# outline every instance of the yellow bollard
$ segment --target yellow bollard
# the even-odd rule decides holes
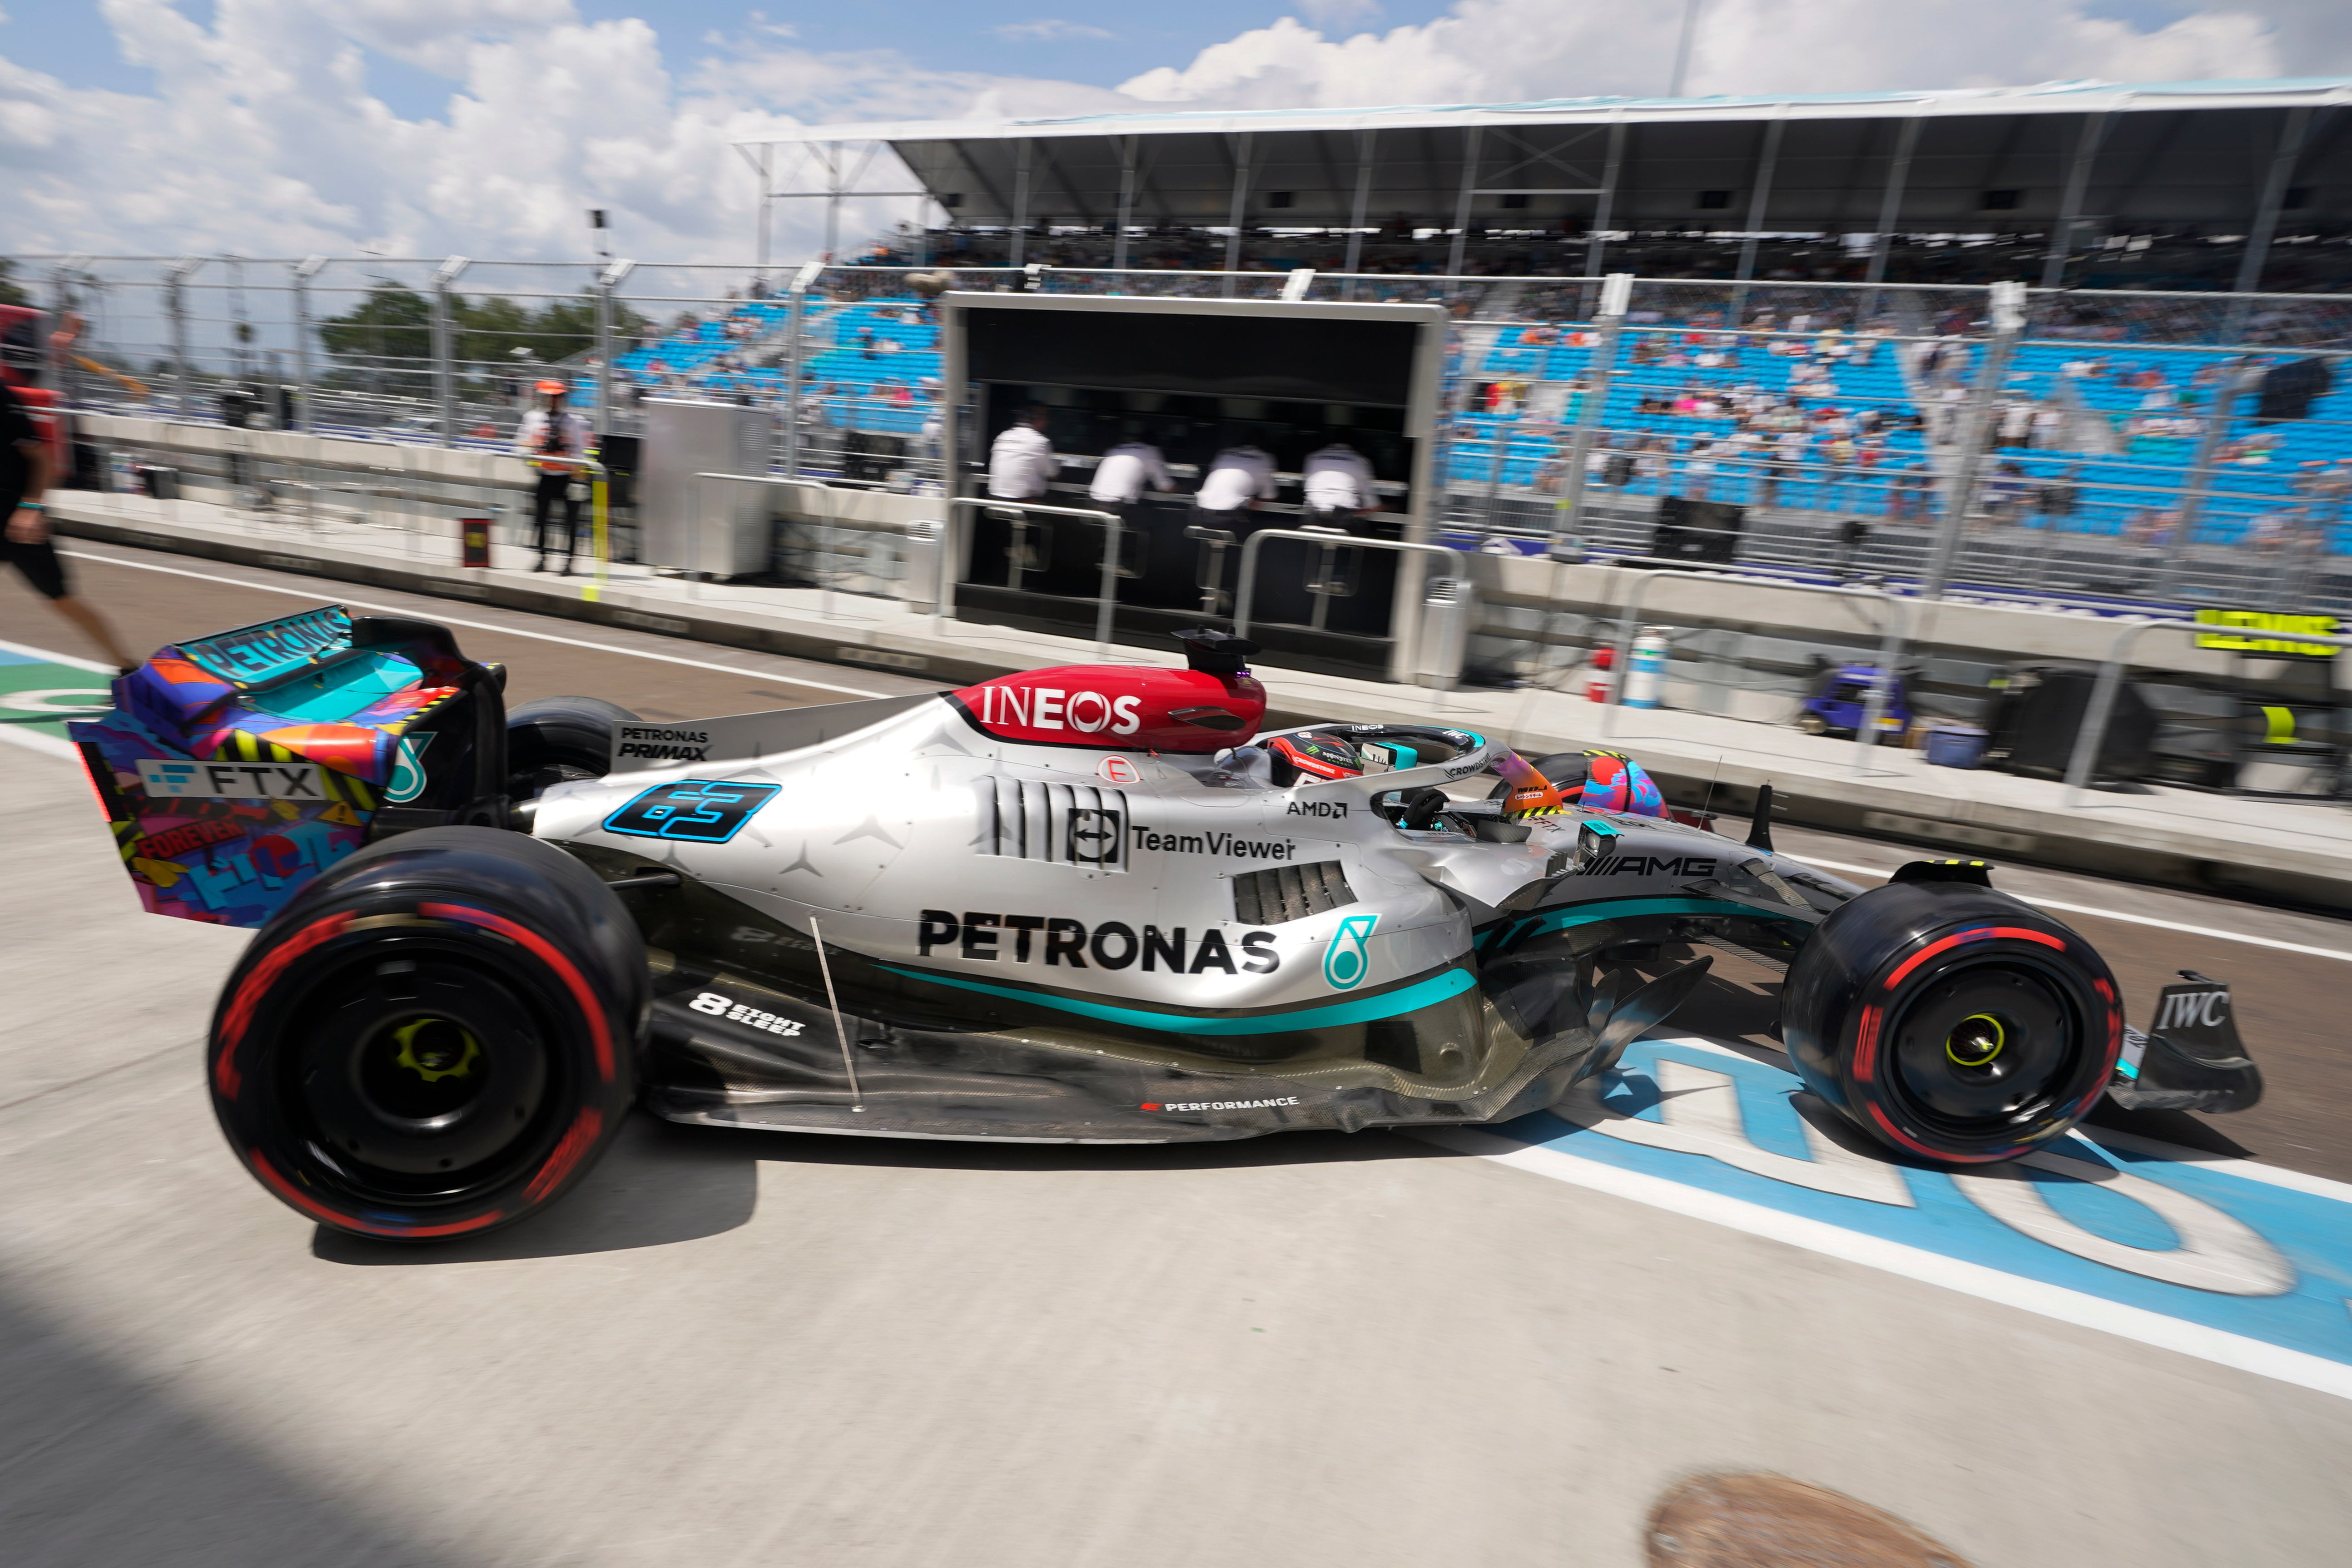
[[[606,477],[599,471],[592,480],[593,531],[595,567],[593,576],[582,587],[583,602],[594,603],[600,600],[608,577],[609,563],[609,545]]]

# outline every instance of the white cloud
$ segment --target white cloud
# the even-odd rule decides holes
[[[1365,12],[1362,0],[1321,0],[1315,10],[1333,34],[1286,16],[1110,89],[1066,81],[919,68],[897,52],[822,53],[758,13],[692,71],[672,75],[646,19],[583,20],[569,0],[218,0],[208,25],[166,0],[100,0],[126,58],[154,72],[151,93],[74,89],[0,56],[0,160],[12,196],[5,244],[23,251],[292,254],[366,247],[390,254],[576,258],[584,253],[583,208],[612,209],[617,244],[633,255],[680,260],[740,259],[748,250],[754,186],[729,142],[801,121],[1099,112],[1158,103],[1285,106],[1511,100],[1664,89],[1681,7],[1630,8],[1603,0],[1463,0],[1427,24],[1336,37]],[[2073,78],[2138,79],[2330,71],[2352,63],[2352,10],[2336,0],[2277,0],[2278,28],[2237,10],[2200,10],[2147,27],[2032,0],[1709,0],[1689,84],[1695,92],[1798,91],[1906,86],[1970,86]],[[442,75],[451,89],[440,117],[404,119],[368,89],[368,60],[387,56]],[[814,243],[818,203],[783,204],[777,254],[800,255]],[[910,203],[871,203],[845,214],[845,244],[908,215]]]
[[[1987,86],[2095,75],[2121,80],[2272,75],[2280,57],[2262,20],[2239,12],[2198,12],[2152,32],[2034,0],[1709,0],[1703,14],[1686,91],[1694,94],[1824,91],[1917,87]],[[1679,6],[1626,7],[1599,0],[1459,0],[1448,14],[1428,23],[1337,39],[1287,17],[1202,51],[1185,68],[1160,67],[1121,84],[1121,92],[1155,102],[1265,107],[1538,99],[1591,94],[1661,94],[1667,85],[1683,9]]]
[[[1100,27],[1057,18],[1044,18],[1025,22],[1002,25],[992,28],[994,36],[1011,42],[1045,42],[1068,40],[1107,40],[1117,37],[1112,32]]]

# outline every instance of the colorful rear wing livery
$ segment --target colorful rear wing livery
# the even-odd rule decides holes
[[[308,879],[361,847],[380,807],[414,797],[423,787],[422,752],[435,734],[415,728],[461,696],[466,663],[438,627],[365,617],[331,605],[160,650],[138,669],[114,682],[115,710],[68,726],[129,872],[149,912],[241,928],[263,924]]]

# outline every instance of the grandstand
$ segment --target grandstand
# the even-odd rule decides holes
[[[2352,280],[2352,78],[2044,85],[2027,88],[1677,100],[1614,98],[1340,110],[1137,113],[1001,121],[803,126],[743,143],[761,179],[757,254],[763,261],[776,203],[816,196],[835,213],[859,192],[839,182],[848,150],[887,146],[913,178],[922,213],[892,258],[910,262],[1159,268],[1589,276],[1625,269],[1648,277],[1977,282],[2020,279],[2044,286],[2327,289]],[[821,188],[796,188],[802,169],[829,171]]]

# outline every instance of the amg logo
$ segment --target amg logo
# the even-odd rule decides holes
[[[2197,1027],[2216,1028],[2228,1020],[2230,994],[2225,988],[2210,991],[2178,991],[2163,996],[2152,1026],[2155,1031]]]
[[[1597,861],[1587,874],[1594,876],[1631,875],[1709,877],[1715,874],[1717,860],[1709,857],[1647,857],[1636,855],[1604,858]]]
[[[1208,1110],[1253,1110],[1295,1106],[1301,1103],[1298,1096],[1255,1100],[1193,1102],[1143,1102],[1139,1109],[1147,1111],[1181,1112]]]
[[[1287,814],[1294,816],[1309,816],[1327,818],[1344,818],[1349,815],[1349,805],[1347,802],[1316,801],[1292,801],[1287,806]]]
[[[1143,971],[1198,974],[1213,969],[1232,975],[1237,972],[1269,973],[1279,968],[1275,932],[1256,930],[1241,936],[1236,948],[1227,944],[1223,931],[1210,927],[1192,943],[1184,926],[1167,931],[1147,923],[1140,936],[1123,921],[1104,921],[1091,927],[1073,918],[967,911],[961,914],[929,909],[920,913],[918,932],[919,956],[930,957],[935,949],[954,948],[954,956],[971,961],[999,962],[1003,934],[1012,932],[1013,962],[1026,963],[1040,956],[1044,965],[1086,969],[1089,961],[1104,970],[1124,970],[1140,961]]]

